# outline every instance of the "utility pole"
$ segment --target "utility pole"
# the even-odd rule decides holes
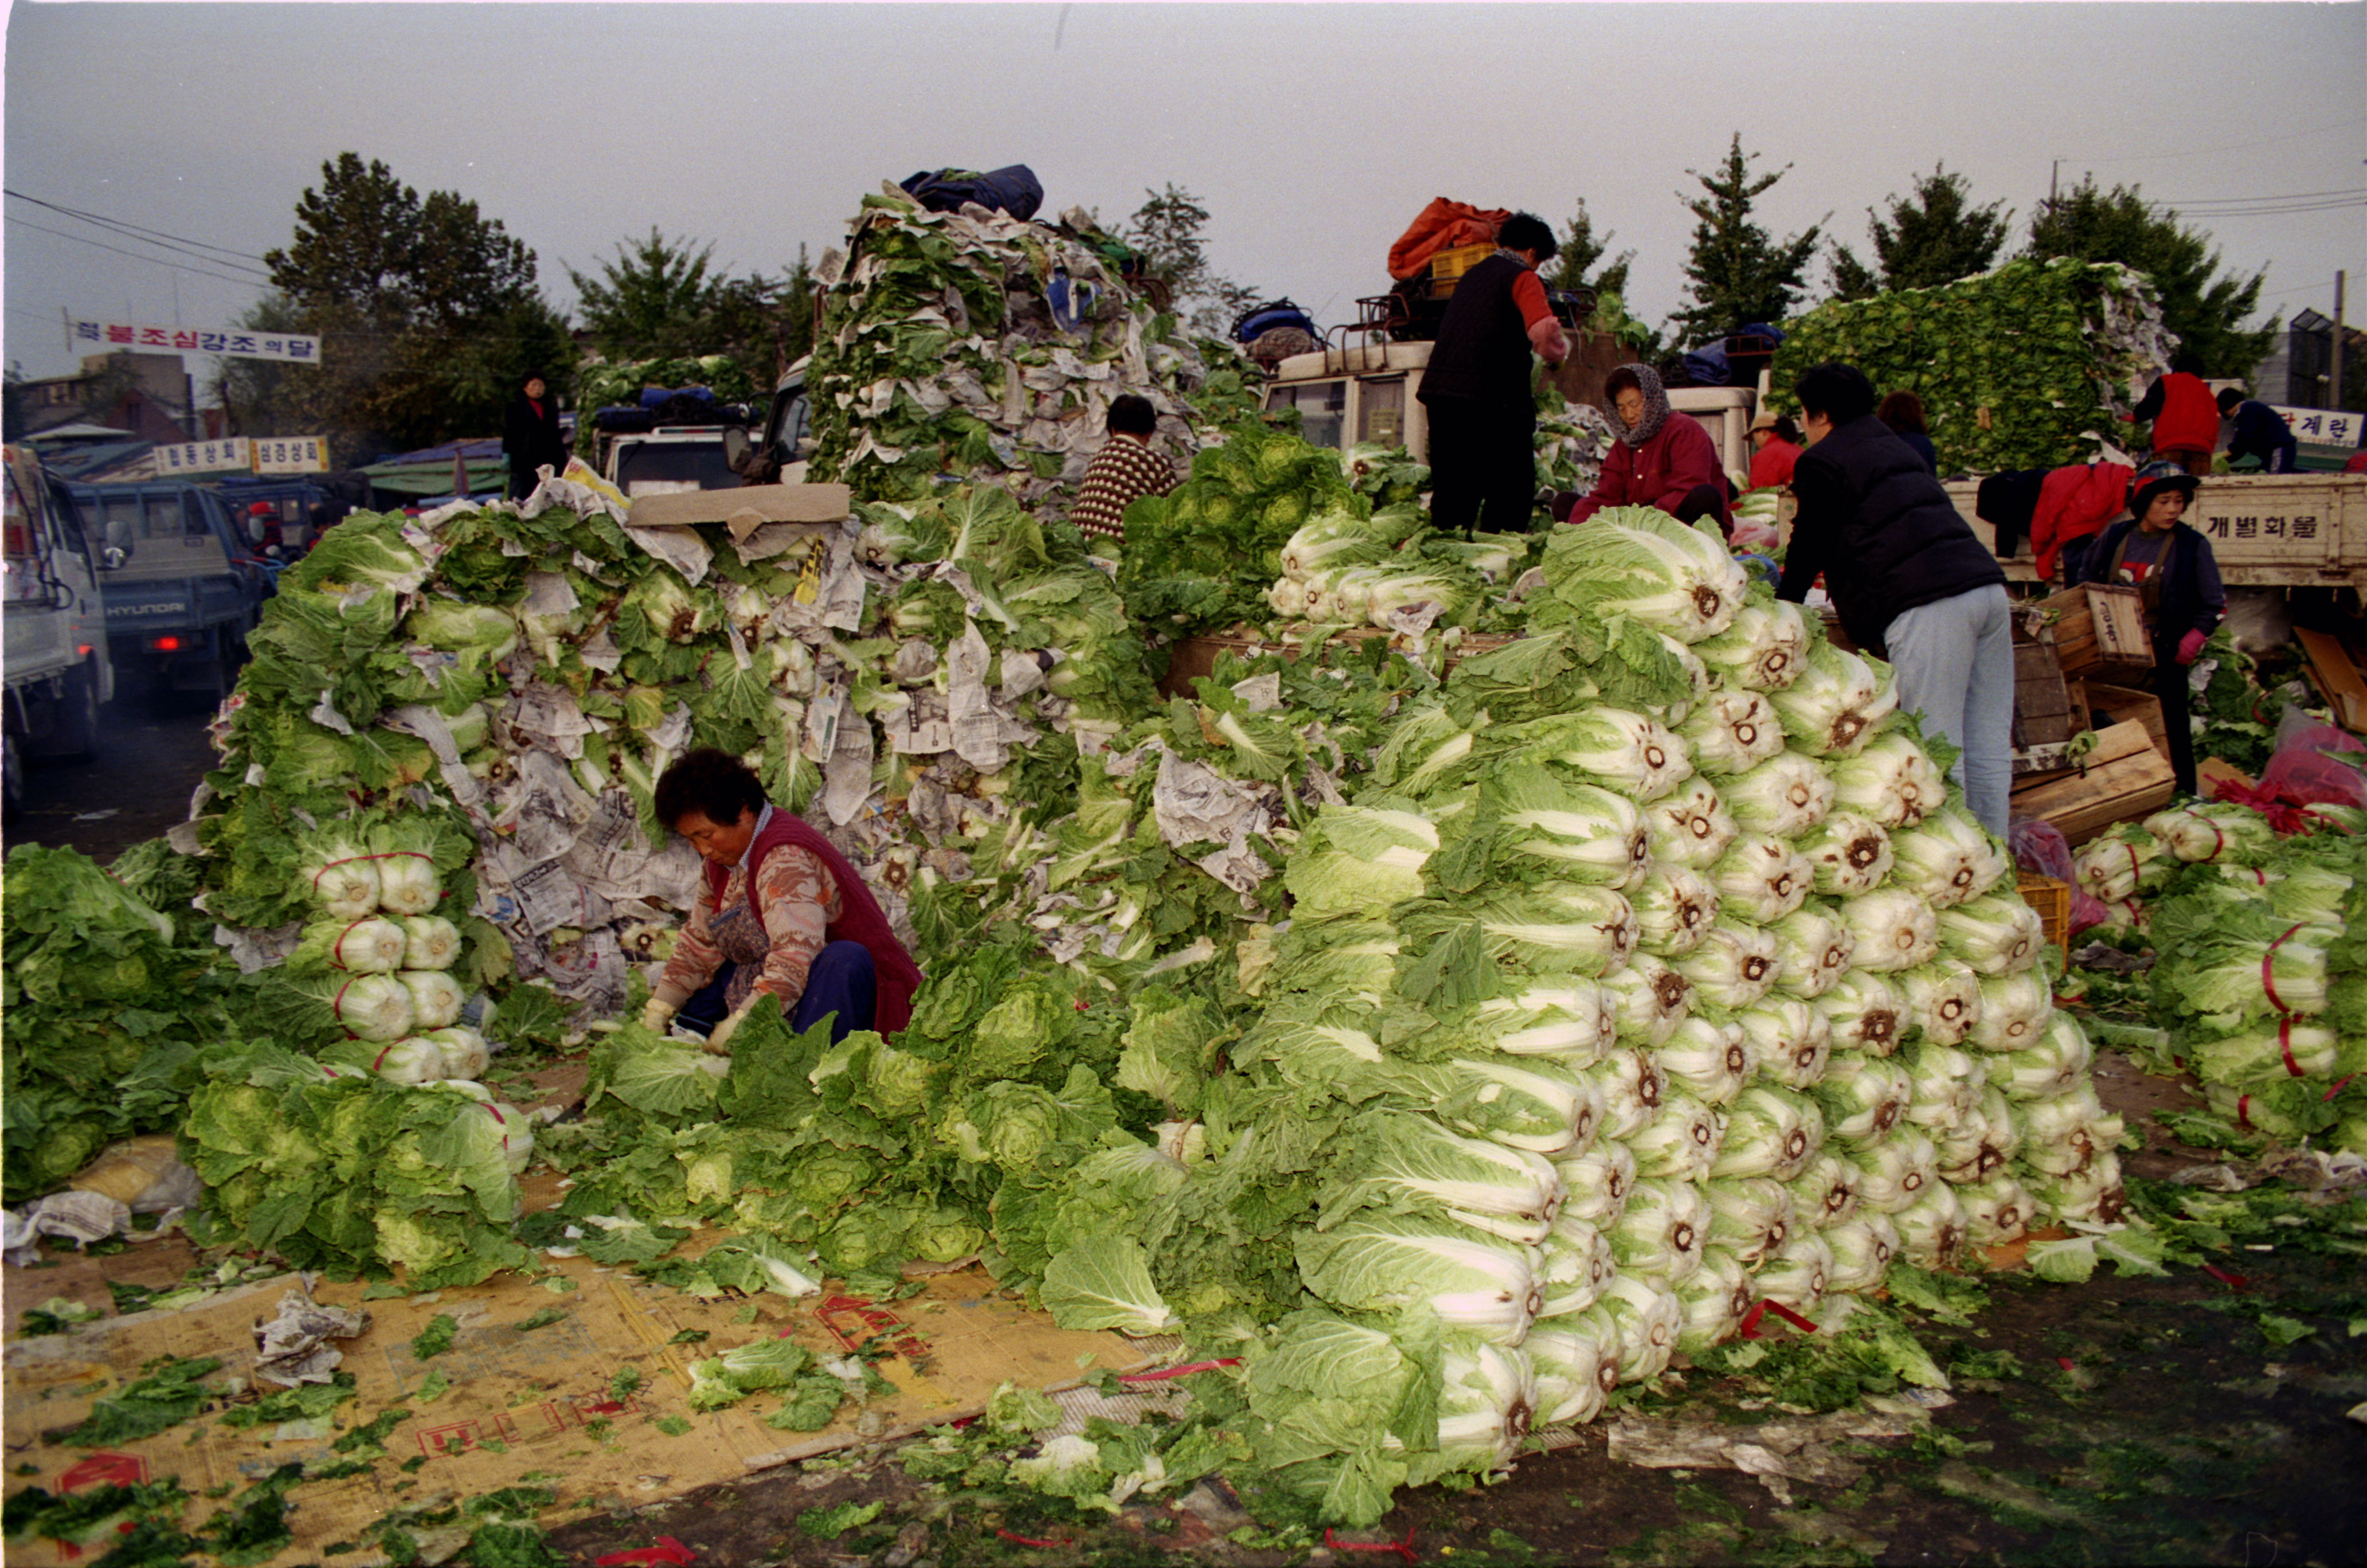
[[[2329,407],[2339,413],[2342,408],[2344,357],[2346,334],[2344,323],[2347,272],[2339,269],[2335,284],[2333,317]]]
[[[2051,215],[2056,206],[2059,177],[2059,170],[2060,159],[2052,161],[2050,175],[2050,188],[2048,201],[2048,209]]]

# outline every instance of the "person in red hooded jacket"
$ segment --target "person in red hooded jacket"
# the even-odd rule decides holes
[[[1608,506],[1654,506],[1688,522],[1710,515],[1727,528],[1727,484],[1712,438],[1697,421],[1671,410],[1656,370],[1644,364],[1628,364],[1614,370],[1604,384],[1615,428],[1622,432],[1604,460],[1594,490],[1576,504],[1566,521],[1578,526]]]
[[[2137,422],[2152,421],[2152,455],[2155,460],[2175,462],[2186,474],[2208,475],[2218,437],[2220,414],[2211,390],[2201,376],[2202,360],[2191,353],[2181,353],[2173,358],[2171,371],[2158,379],[2136,405],[2130,418]]]

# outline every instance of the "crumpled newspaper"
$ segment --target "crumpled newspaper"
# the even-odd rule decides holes
[[[1863,1476],[1864,1466],[1835,1450],[1840,1441],[1905,1437],[1930,1422],[1931,1412],[1955,1403],[1952,1396],[1936,1390],[1916,1389],[1899,1396],[1869,1395],[1860,1407],[1818,1416],[1774,1419],[1757,1426],[1731,1426],[1622,1415],[1608,1429],[1608,1454],[1612,1460],[1648,1468],[1706,1470],[1732,1469],[1755,1476],[1781,1505],[1790,1506],[1793,1481],[1846,1488]]]
[[[276,1319],[254,1325],[257,1354],[254,1370],[256,1378],[287,1387],[328,1381],[344,1357],[329,1341],[356,1337],[371,1326],[368,1311],[315,1304],[302,1290],[291,1290],[281,1296]]]
[[[86,1247],[90,1243],[130,1232],[130,1209],[121,1200],[95,1192],[66,1191],[52,1194],[5,1214],[5,1225],[0,1225],[0,1252],[10,1266],[26,1267],[40,1261],[40,1242],[44,1235],[72,1240],[79,1247]]]

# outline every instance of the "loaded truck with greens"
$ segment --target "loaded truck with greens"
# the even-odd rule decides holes
[[[76,759],[88,756],[97,742],[100,706],[115,693],[99,579],[107,562],[96,557],[71,500],[47,475],[29,449],[11,446],[0,451],[0,478],[5,478],[5,562],[0,562],[0,631],[5,631],[5,725],[0,725],[0,778],[5,778],[5,809],[12,818],[23,801],[25,767],[35,758]]]
[[[119,563],[108,574],[104,596],[108,641],[116,668],[138,679],[151,700],[163,705],[180,693],[198,693],[217,701],[228,696],[271,585],[244,516],[234,516],[219,491],[186,481],[69,485],[85,525]]]

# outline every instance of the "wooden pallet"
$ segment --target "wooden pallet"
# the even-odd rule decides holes
[[[2098,743],[2080,771],[2018,783],[2012,793],[2013,815],[2043,818],[2058,827],[2071,845],[2079,845],[2114,824],[2147,815],[2169,804],[2177,784],[2169,760],[2156,749],[2144,723],[2133,721],[2113,725],[2098,733]]]

